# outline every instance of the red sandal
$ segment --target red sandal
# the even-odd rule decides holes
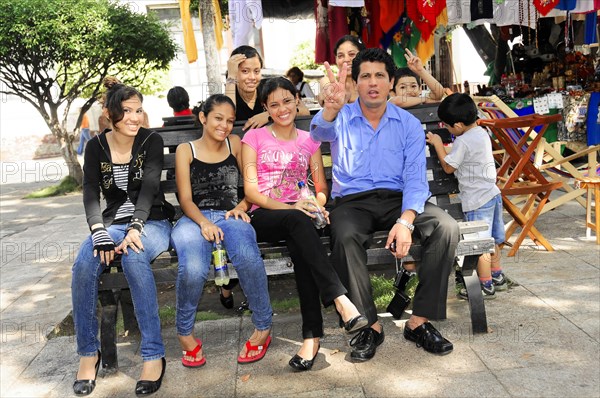
[[[197,356],[202,347],[202,342],[198,337],[196,340],[198,344],[192,351],[187,351],[183,350],[183,354],[182,361],[183,366],[190,368],[197,368],[202,366],[206,364],[206,359],[204,356],[200,361],[196,360],[192,361],[185,359],[186,356],[193,357],[197,359]]]
[[[264,357],[271,342],[271,336],[269,335],[263,345],[253,346],[248,339],[245,344],[246,346],[246,355],[251,351],[259,351],[258,355],[250,357],[244,357],[238,356],[237,362],[241,364],[252,363],[260,360]]]

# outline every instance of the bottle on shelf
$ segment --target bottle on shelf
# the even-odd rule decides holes
[[[220,286],[228,284],[230,280],[227,263],[227,255],[222,243],[218,243],[214,242],[213,246],[212,257],[214,269],[214,280],[216,285]]]
[[[317,229],[322,229],[327,225],[327,221],[314,195],[304,181],[298,182],[298,187],[300,190],[300,199],[310,200],[313,202],[317,209],[318,210],[312,213],[316,216],[313,220],[314,224]]]

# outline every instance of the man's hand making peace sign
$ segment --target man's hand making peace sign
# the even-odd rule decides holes
[[[324,64],[327,76],[330,82],[330,83],[326,85],[324,89],[325,91],[323,107],[323,119],[327,121],[332,121],[336,118],[338,113],[347,102],[346,94],[346,79],[348,72],[348,66],[345,62],[340,70],[337,79],[334,74],[329,63],[325,62]]]

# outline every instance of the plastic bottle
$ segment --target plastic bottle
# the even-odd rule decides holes
[[[304,181],[298,182],[298,187],[300,190],[300,198],[313,201],[314,204],[318,210],[312,213],[316,216],[313,220],[314,224],[317,229],[322,229],[327,225],[327,221],[321,210],[319,205],[314,195],[310,190]]]
[[[230,279],[227,263],[227,257],[226,252],[224,248],[221,243],[214,243],[214,247],[213,249],[212,256],[214,268],[215,283],[218,287],[229,283]]]

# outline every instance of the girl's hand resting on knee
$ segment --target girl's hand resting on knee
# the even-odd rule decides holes
[[[223,240],[223,232],[221,229],[211,222],[202,222],[200,225],[202,235],[207,241],[219,243]]]
[[[129,248],[138,253],[144,250],[143,245],[141,239],[141,235],[139,231],[135,229],[129,229],[128,233],[123,240],[115,250],[119,254],[123,253],[128,256],[128,250]]]
[[[239,209],[233,209],[225,213],[225,219],[227,219],[230,217],[234,217],[236,220],[240,218],[244,221],[248,223],[250,223],[251,220],[247,213]]]

